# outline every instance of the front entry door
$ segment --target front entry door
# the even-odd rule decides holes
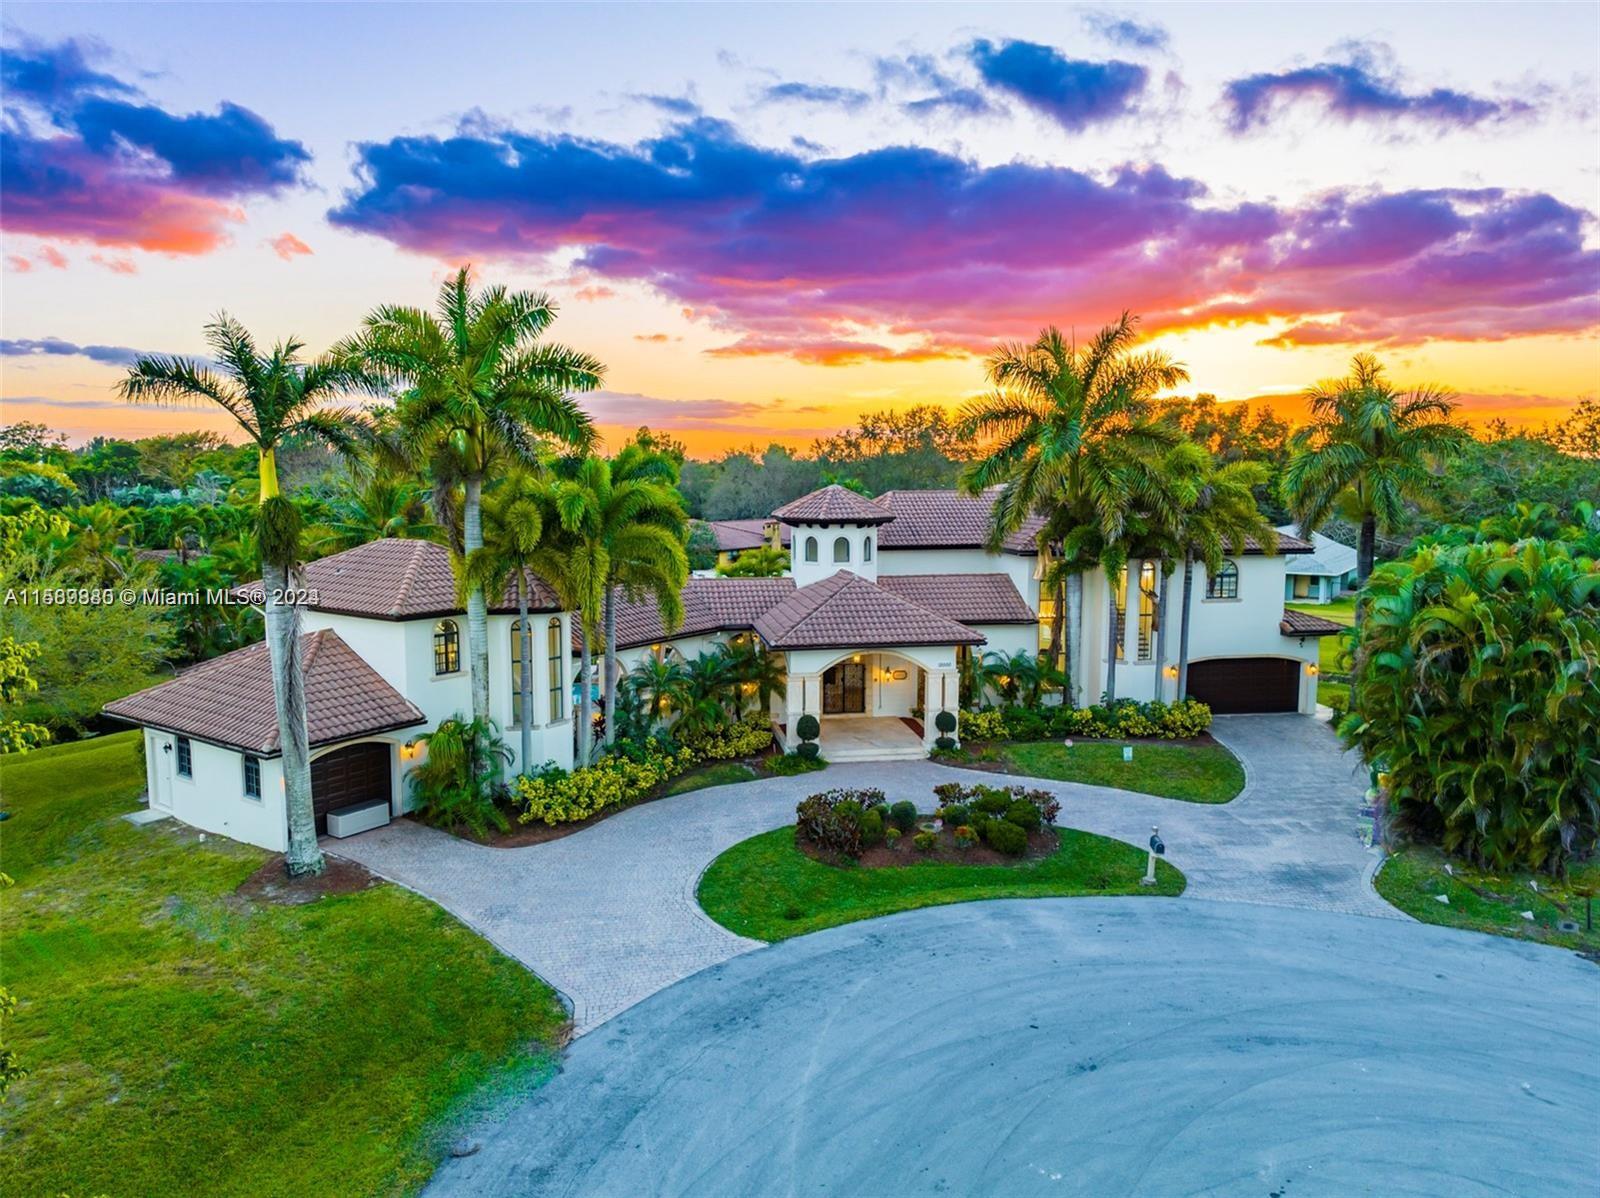
[[[865,667],[863,663],[845,662],[831,668],[823,674],[823,714],[863,714],[865,710]]]

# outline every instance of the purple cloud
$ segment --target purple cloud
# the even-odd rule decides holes
[[[946,114],[967,117],[980,117],[1000,114],[1006,110],[977,89],[963,84],[941,69],[932,56],[924,54],[912,54],[899,57],[880,57],[874,61],[874,73],[881,87],[892,87],[900,91],[921,93],[914,98],[901,101],[900,108],[908,115],[921,118],[936,117]]]
[[[1084,15],[1084,24],[1093,32],[1111,43],[1131,49],[1164,50],[1169,42],[1169,34],[1163,26],[1153,22],[1146,23],[1104,12],[1091,12]]]
[[[225,241],[227,225],[243,220],[237,201],[299,185],[311,156],[300,142],[280,138],[258,114],[224,101],[216,113],[173,114],[142,100],[133,86],[88,66],[84,45],[70,40],[52,47],[26,43],[5,53],[6,121],[0,132],[0,222],[11,231],[172,253],[204,253]]]
[[[765,87],[761,97],[768,102],[799,102],[840,107],[847,111],[856,111],[869,103],[872,97],[868,92],[859,89],[830,85],[799,82],[786,82]]]
[[[44,356],[81,356],[99,363],[117,366],[129,366],[145,352],[122,346],[96,345],[81,345],[53,337],[37,339],[0,338],[0,356],[13,357]]]
[[[1142,66],[1116,60],[1097,62],[1067,58],[1051,47],[1032,42],[1007,40],[997,43],[981,39],[969,46],[968,55],[985,83],[1012,96],[1054,120],[1068,131],[1075,132],[1127,115],[1144,92],[1149,72]]]
[[[900,146],[820,159],[750,143],[726,123],[701,117],[634,145],[515,130],[395,139],[358,146],[357,183],[329,215],[334,223],[452,263],[478,257],[536,260],[557,251],[577,254],[576,270],[652,287],[733,340],[719,354],[781,354],[821,363],[983,352],[998,339],[1026,335],[1046,321],[1093,328],[1108,314],[1106,279],[1115,280],[1115,304],[1143,312],[1151,329],[1246,323],[1316,324],[1337,318],[1375,342],[1410,343],[1437,337],[1492,339],[1539,331],[1576,331],[1600,324],[1600,251],[1585,248],[1593,217],[1549,197],[1494,190],[1333,193],[1296,207],[1218,201],[1200,183],[1151,165],[1099,176],[1059,166],[1020,163],[985,166],[934,149]]]
[[[1259,73],[1230,81],[1224,89],[1223,100],[1229,126],[1236,134],[1266,126],[1279,110],[1300,103],[1318,104],[1328,114],[1346,122],[1361,120],[1407,120],[1444,129],[1461,129],[1526,115],[1535,109],[1527,101],[1492,99],[1446,88],[1407,92],[1398,74],[1382,69],[1373,53],[1359,48],[1348,62],[1328,62],[1281,72]]]

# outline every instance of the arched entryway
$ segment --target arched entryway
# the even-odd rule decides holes
[[[386,742],[361,742],[324,754],[311,762],[312,799],[318,835],[326,834],[328,811],[380,799],[392,806],[392,746]]]
[[[837,663],[824,672],[822,679],[822,709],[824,715],[866,714],[868,701],[867,664],[860,660],[848,660]]]

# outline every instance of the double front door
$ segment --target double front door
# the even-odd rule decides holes
[[[865,682],[865,664],[856,662],[843,662],[824,672],[822,683],[823,714],[864,714],[866,693]]]

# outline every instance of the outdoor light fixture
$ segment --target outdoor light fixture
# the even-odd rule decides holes
[[[861,654],[858,653],[853,655],[851,659],[853,663],[860,663],[862,659]]]
[[[1307,674],[1311,676],[1316,676],[1319,672],[1319,668],[1317,664],[1313,663],[1308,663],[1306,667]]]
[[[1167,666],[1164,671],[1165,675],[1170,678],[1176,679],[1179,674],[1179,669],[1175,666]]]

